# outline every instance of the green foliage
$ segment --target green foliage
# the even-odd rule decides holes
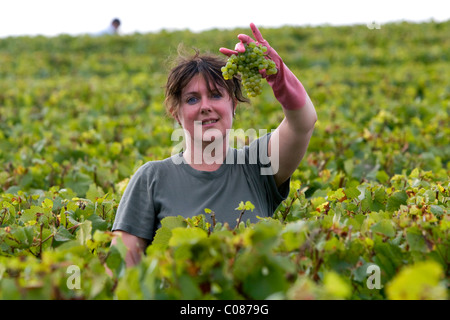
[[[132,268],[125,268],[126,246],[119,239],[116,246],[110,247],[112,226],[119,201],[131,175],[143,162],[170,157],[172,146],[171,135],[176,123],[166,116],[163,105],[166,74],[179,43],[218,53],[218,47],[234,47],[237,33],[246,33],[250,30],[213,30],[196,34],[186,31],[115,37],[24,37],[0,39],[0,212],[0,299],[448,299],[450,207],[450,138],[449,23],[387,24],[373,31],[365,26],[262,29],[262,33],[304,85],[315,105],[319,119],[306,156],[291,179],[291,193],[272,217],[253,224],[246,222],[246,212],[254,210],[250,202],[236,204],[238,222],[232,226],[215,221],[214,212],[205,207],[205,214],[186,219],[180,216],[165,218],[141,262]],[[263,86],[261,95],[253,99],[250,106],[239,106],[234,123],[235,128],[273,129],[282,119],[282,113],[268,86]],[[374,265],[379,268],[380,288],[369,286],[378,271],[369,272]]]

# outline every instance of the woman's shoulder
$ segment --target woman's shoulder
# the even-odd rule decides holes
[[[137,169],[136,173],[143,174],[152,174],[163,171],[167,170],[171,170],[173,169],[173,165],[176,164],[177,158],[181,157],[178,155],[173,155],[173,156],[160,160],[152,160],[148,161],[142,165]]]
[[[245,158],[246,161],[250,161],[250,164],[254,164],[258,163],[261,156],[267,155],[267,151],[269,140],[270,140],[271,132],[270,132],[263,135],[258,138],[251,140],[250,143],[240,148],[232,148],[235,158],[237,157],[239,159]]]

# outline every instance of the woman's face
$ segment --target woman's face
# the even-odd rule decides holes
[[[177,118],[181,125],[190,135],[191,141],[200,140],[204,142],[208,142],[216,139],[219,134],[224,138],[232,126],[234,109],[234,105],[232,100],[225,88],[217,86],[217,92],[213,85],[209,86],[212,91],[209,91],[203,76],[199,74],[194,77],[182,91],[181,98],[181,102]],[[201,135],[199,138],[199,132]]]

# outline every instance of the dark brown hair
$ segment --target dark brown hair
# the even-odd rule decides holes
[[[229,80],[223,78],[221,69],[226,63],[226,59],[212,54],[201,54],[196,50],[195,56],[187,57],[179,53],[177,65],[170,71],[165,89],[165,104],[167,113],[172,116],[176,116],[181,102],[181,95],[183,88],[185,88],[195,75],[201,74],[205,80],[209,91],[216,90],[218,85],[226,90],[233,102],[233,107],[239,102],[249,102],[249,99],[245,98],[242,93],[242,89],[240,79],[236,76]]]

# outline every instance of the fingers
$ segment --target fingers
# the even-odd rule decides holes
[[[251,23],[250,26],[251,29],[254,37],[256,40],[256,41],[252,38],[249,36],[244,34],[240,34],[239,33],[238,38],[242,43],[247,44],[245,43],[255,42],[268,46],[268,44],[266,40],[263,37],[261,33],[254,23]],[[237,51],[242,52],[244,51],[239,51],[239,50]]]
[[[251,22],[250,27],[254,36],[256,40],[256,41],[260,43],[265,41],[261,33],[254,23],[252,23]]]
[[[251,37],[245,34],[240,34],[239,33],[238,38],[242,43],[246,43],[255,42]]]
[[[239,52],[230,49],[224,48],[220,48],[219,51],[223,54],[229,57],[230,56],[234,54],[237,55],[238,53]]]
[[[241,53],[245,52],[245,47],[244,42],[240,41],[240,42],[236,44],[235,49],[237,52]]]
[[[259,70],[260,75],[261,73],[262,78],[266,78],[267,77],[266,70],[267,69],[262,69],[264,70]]]
[[[250,37],[246,35],[242,34],[241,33],[238,37],[240,41],[240,42],[237,43],[234,50],[229,49],[225,48],[220,48],[219,51],[225,55],[230,56],[233,54],[236,54],[245,52],[245,44],[249,42],[254,42],[254,40]]]
[[[251,37],[245,34],[239,34],[237,38],[241,41],[236,44],[236,45],[234,50],[229,49],[225,48],[220,48],[219,51],[225,55],[230,56],[233,54],[236,54],[245,52],[245,44],[247,44],[251,42],[255,42],[255,40]],[[266,41],[264,39],[261,34],[261,33],[254,23],[250,23],[250,27],[255,38],[257,42],[262,44],[267,45]]]
[[[240,42],[236,44],[235,50],[241,53],[245,52],[245,44],[247,44],[251,42],[256,42],[249,36],[244,34],[240,34],[239,33],[238,38],[240,41]]]

